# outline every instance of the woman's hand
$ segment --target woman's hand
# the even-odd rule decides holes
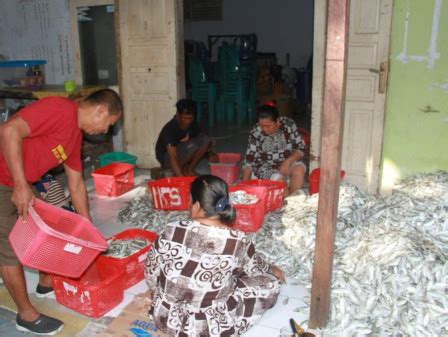
[[[285,283],[285,273],[281,269],[274,265],[271,265],[271,268],[273,273],[276,277],[277,278],[283,283]]]

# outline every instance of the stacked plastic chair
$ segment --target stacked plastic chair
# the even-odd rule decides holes
[[[197,56],[191,55],[188,58],[188,74],[192,87],[192,100],[197,102],[197,119],[200,121],[203,116],[203,103],[207,103],[208,107],[208,123],[209,127],[213,127],[215,122],[215,109],[217,94],[217,87],[215,82],[208,81],[204,65]]]
[[[224,42],[218,50],[218,119],[222,121],[234,122],[236,117],[237,126],[240,127],[246,119],[250,120],[252,116],[248,113],[254,110],[255,100],[255,64],[245,64],[241,62],[239,52],[237,47]]]
[[[256,86],[256,72],[257,42],[257,38],[256,34],[251,34],[247,35],[241,35],[240,40],[239,53],[242,64],[241,66],[248,75],[250,87],[249,90],[248,115],[249,123],[253,123],[255,120]]]

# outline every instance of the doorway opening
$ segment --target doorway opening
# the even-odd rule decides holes
[[[115,40],[115,20],[114,15],[115,7],[112,3],[108,5],[85,6],[77,7],[77,15],[81,62],[83,84],[90,85],[100,84],[113,85],[118,85],[117,70],[117,64]]]
[[[214,137],[229,137],[233,146],[240,146],[239,152],[245,151],[248,133],[256,121],[255,110],[257,106],[274,101],[281,116],[285,116],[294,119],[298,127],[303,129],[308,138],[311,128],[311,106],[314,20],[314,0],[297,1],[285,0],[280,4],[267,0],[249,0],[242,2],[237,0],[215,1],[184,0],[184,41],[187,97],[194,99],[200,107],[199,121],[202,127],[209,130]],[[227,84],[227,78],[232,76],[235,80],[230,88]],[[238,79],[246,79],[248,83],[238,83]],[[239,110],[238,105],[243,103],[243,108]],[[235,140],[242,132],[246,134]]]

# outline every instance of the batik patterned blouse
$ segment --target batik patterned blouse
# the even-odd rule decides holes
[[[149,312],[160,329],[172,336],[237,336],[247,331],[267,309],[275,305],[281,284],[273,274],[270,266],[255,251],[254,245],[244,233],[237,230],[209,226],[190,220],[171,223],[167,225],[149,252],[145,268],[146,281],[153,292],[153,302]]]
[[[303,151],[305,147],[305,142],[295,123],[292,119],[285,117],[279,117],[280,125],[279,129],[274,135],[267,135],[263,133],[258,122],[251,131],[249,135],[248,144],[243,167],[250,167],[257,178],[262,179],[270,179],[272,174],[277,172],[281,164],[295,151]]]

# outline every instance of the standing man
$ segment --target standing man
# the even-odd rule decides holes
[[[27,292],[23,268],[9,243],[8,236],[18,217],[26,218],[28,206],[34,202],[34,195],[30,185],[38,180],[51,169],[62,163],[65,169],[69,190],[73,204],[77,212],[90,220],[89,208],[86,189],[82,176],[81,147],[82,131],[91,134],[106,132],[122,115],[123,107],[120,97],[111,89],[103,89],[92,94],[79,103],[60,97],[50,97],[42,99],[22,109],[12,118],[0,126],[0,270],[4,283],[17,307],[16,326],[18,330],[42,334],[54,334],[63,329],[63,322],[39,313],[30,302]],[[48,275],[41,273],[37,293],[43,295],[51,291],[50,279]]]
[[[207,134],[203,133],[195,121],[196,106],[195,102],[189,99],[181,99],[176,104],[177,113],[162,129],[159,135],[156,145],[156,157],[163,169],[171,169],[174,175],[179,177],[184,176],[193,176],[197,175],[195,169],[200,160],[208,153],[210,155],[212,144],[212,140]]]
[[[305,144],[299,131],[295,123],[292,119],[285,117],[280,117],[276,108],[269,105],[262,105],[258,110],[258,122],[251,131],[249,136],[245,159],[242,170],[242,179],[247,180],[251,178],[252,173],[259,179],[282,180],[289,184],[285,191],[285,197],[293,193],[303,186],[306,167],[303,161]]]

